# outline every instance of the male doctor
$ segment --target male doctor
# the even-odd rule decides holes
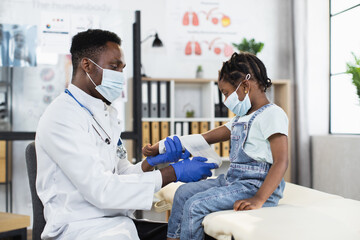
[[[217,167],[215,163],[205,163],[205,158],[194,158],[190,161],[188,152],[182,153],[181,143],[177,138],[166,140],[166,153],[154,157],[150,157],[135,166],[128,162],[120,137],[120,129],[116,111],[110,104],[121,94],[124,82],[123,70],[126,65],[120,39],[115,33],[101,30],[89,30],[73,36],[71,49],[73,68],[72,82],[66,90],[51,103],[39,121],[36,137],[37,167],[37,192],[44,206],[45,228],[42,234],[42,239],[166,239],[166,224],[136,220],[131,217],[135,209],[148,210],[152,207],[153,194],[162,187],[173,181],[181,181],[185,182],[196,181],[211,175],[210,169]],[[154,171],[154,166],[166,162],[177,162],[165,168]],[[178,161],[180,157],[185,160]]]

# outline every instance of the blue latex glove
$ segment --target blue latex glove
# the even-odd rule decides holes
[[[182,145],[180,140],[177,136],[173,136],[174,139],[167,137],[164,143],[165,145],[166,151],[164,154],[160,154],[156,156],[152,157],[147,157],[147,160],[150,165],[153,166],[163,163],[176,162],[181,158],[183,159],[188,158],[189,158],[190,154],[186,149],[184,153],[182,151]]]
[[[208,160],[207,159],[203,157],[195,157],[191,160],[188,158],[178,162],[170,165],[174,168],[177,179],[177,181],[186,182],[193,182],[212,176],[210,169],[213,169],[218,167],[218,165],[214,163],[206,163],[204,162]]]

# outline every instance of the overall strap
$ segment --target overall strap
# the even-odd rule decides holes
[[[275,104],[271,103],[268,103],[270,104],[267,104],[263,106],[256,111],[248,122],[248,129],[250,129],[250,128],[252,124],[252,123],[258,114],[259,115],[261,113],[267,108]]]

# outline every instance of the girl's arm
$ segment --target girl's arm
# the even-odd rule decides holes
[[[202,135],[207,142],[208,144],[212,144],[220,142],[229,140],[230,139],[231,131],[224,125],[223,125],[208,131],[202,134]]]
[[[262,206],[276,189],[280,183],[283,177],[288,166],[288,141],[287,136],[279,133],[273,135],[268,138],[269,140],[273,158],[273,164],[270,169],[262,185],[259,189],[257,193],[252,198],[241,200],[237,200],[234,204],[234,210],[249,210],[261,208]]]
[[[203,138],[209,143],[207,144],[212,144],[220,142],[229,140],[231,132],[230,131],[225,125],[218,127],[202,134]],[[142,151],[145,156],[154,156],[158,154],[159,154],[159,143],[153,144],[155,145],[147,144],[147,145],[143,147]]]

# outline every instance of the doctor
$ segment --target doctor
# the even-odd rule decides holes
[[[134,166],[128,161],[120,137],[121,133],[116,110],[110,105],[122,92],[124,80],[123,70],[126,65],[120,39],[116,34],[101,30],[89,30],[73,36],[71,49],[73,68],[72,82],[67,89],[50,104],[40,119],[36,135],[36,148],[38,165],[36,186],[38,194],[44,206],[45,228],[42,234],[42,239],[166,239],[167,224],[132,219],[133,210],[148,210],[152,207],[153,194],[162,187],[173,181],[181,181],[185,182],[196,181],[211,175],[210,169],[217,167],[214,163],[205,163],[205,158],[194,158],[190,161],[188,152],[182,153],[181,142],[177,139],[166,141],[166,153],[154,157],[150,157]],[[154,171],[154,166],[166,162],[176,162],[165,168]],[[181,158],[185,160],[177,162]]]

